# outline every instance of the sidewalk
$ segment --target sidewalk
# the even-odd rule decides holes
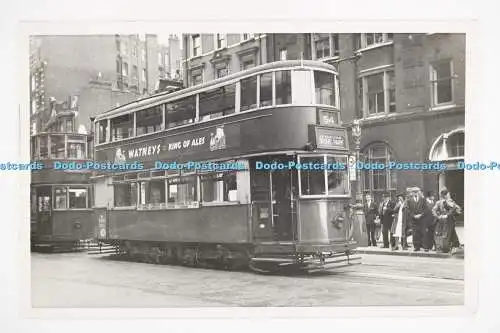
[[[418,252],[414,252],[412,247],[411,240],[411,235],[408,241],[409,245],[409,249],[403,251],[401,249],[394,251],[388,248],[381,248],[382,244],[382,240],[379,238],[377,247],[360,247],[356,249],[356,252],[362,254],[371,254],[394,255],[420,257],[447,258],[453,258],[464,259],[464,249],[459,249],[455,254],[447,253],[439,253],[432,251],[426,252],[422,250]],[[461,244],[464,244],[464,227],[457,227],[456,229]]]

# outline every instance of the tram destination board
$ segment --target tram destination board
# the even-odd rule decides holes
[[[348,149],[347,132],[345,128],[339,128],[323,127],[315,125],[310,125],[309,131],[310,135],[310,141],[314,143],[315,148],[322,149],[329,149],[346,150]]]

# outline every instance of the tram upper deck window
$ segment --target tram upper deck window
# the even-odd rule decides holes
[[[40,157],[41,159],[45,159],[49,157],[48,144],[48,138],[46,135],[42,135],[38,137],[39,141],[40,149]]]
[[[72,142],[68,142],[67,145],[67,154],[68,158],[80,159],[84,159],[86,158],[85,149],[85,143]]]
[[[136,134],[141,135],[149,133],[153,133],[162,130],[163,122],[163,111],[161,106],[157,106],[144,110],[136,112]]]
[[[167,103],[166,105],[166,118],[167,128],[169,128],[186,124],[193,123],[196,115],[196,96],[191,96],[183,99]]]
[[[300,171],[301,183],[301,189],[302,195],[326,195],[325,182],[325,170],[320,168],[324,163],[324,156],[318,156],[320,157],[314,156],[316,157],[303,157],[299,160],[302,165],[306,164],[309,166],[307,170],[304,169]]]
[[[253,109],[257,107],[257,76],[246,78],[241,80],[241,95],[240,110],[243,111]]]
[[[107,125],[108,121],[106,120],[102,120],[98,122],[98,136],[99,140],[98,143],[105,143],[107,139],[107,133],[108,127]]]
[[[231,114],[235,112],[235,84],[231,84],[223,87],[204,92],[199,95],[199,115],[201,120],[206,120],[215,118]]]
[[[315,87],[316,103],[319,104],[334,106],[336,105],[335,80],[335,75],[327,72],[315,71],[314,74]]]
[[[51,146],[50,153],[52,158],[64,158],[65,156],[65,140],[64,135],[51,135],[50,139],[51,141]]]
[[[266,73],[261,75],[260,76],[260,98],[259,105],[260,107],[271,106],[273,101],[272,98],[273,93],[272,92],[273,88],[272,83],[272,73]]]
[[[69,208],[78,209],[88,208],[89,200],[88,192],[88,188],[80,187],[71,187],[68,189],[69,199]]]
[[[291,75],[291,71],[278,71],[274,74],[276,75],[275,79],[276,91],[276,104],[278,105],[287,104],[291,104],[292,98]]]
[[[112,141],[115,141],[128,138],[133,135],[133,114],[128,114],[111,119],[111,129]]]

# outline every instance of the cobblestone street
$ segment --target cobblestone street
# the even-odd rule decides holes
[[[309,306],[446,305],[462,305],[464,300],[464,262],[460,259],[428,258],[363,254],[363,264],[328,273],[310,276],[269,276],[246,272],[234,272],[118,261],[82,253],[56,254],[45,254],[33,253],[32,258],[32,307],[220,307]]]

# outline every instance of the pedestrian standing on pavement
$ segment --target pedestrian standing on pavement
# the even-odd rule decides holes
[[[389,248],[389,239],[392,247],[394,245],[394,240],[390,232],[393,220],[394,207],[395,203],[392,201],[389,193],[385,193],[383,196],[383,200],[379,208],[379,214],[382,226],[383,244],[382,248]],[[388,238],[390,234],[390,239]]]
[[[365,197],[366,200],[364,206],[364,211],[366,222],[368,237],[368,246],[375,246],[377,245],[375,236],[376,232],[376,225],[375,220],[378,213],[377,206],[369,193]]]
[[[411,225],[414,251],[418,252],[422,247],[423,238],[425,229],[423,217],[427,208],[427,203],[418,187],[414,187],[411,192],[412,192],[411,198],[408,202],[409,215],[411,220]]]
[[[394,245],[391,250],[398,250],[400,244],[403,249],[405,244],[406,239],[402,237],[407,235],[404,231],[406,228],[406,205],[405,198],[404,194],[398,194],[397,197],[396,204],[394,210],[394,216],[392,225],[391,229],[391,233],[394,239]]]
[[[447,253],[454,248],[461,247],[455,227],[455,217],[461,213],[461,209],[453,200],[448,190],[444,189],[440,193],[441,200],[437,201],[432,211],[437,221],[435,233],[436,252],[442,252]]]

